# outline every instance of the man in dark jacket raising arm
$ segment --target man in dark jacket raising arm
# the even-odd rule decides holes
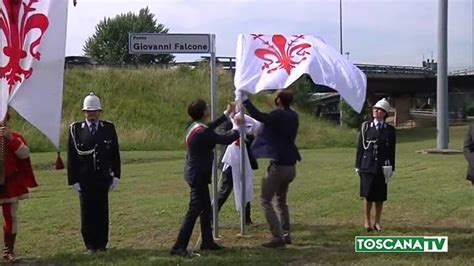
[[[220,124],[228,120],[228,118],[235,109],[235,104],[229,104],[227,109],[221,117],[211,123],[205,124],[205,122],[209,117],[209,110],[208,106],[204,100],[199,99],[192,102],[188,107],[188,113],[192,120],[186,135],[187,154],[184,172],[186,181],[191,189],[189,208],[183,222],[176,241],[170,252],[171,255],[176,255],[190,258],[191,254],[187,250],[187,246],[191,236],[197,217],[200,217],[202,241],[200,248],[202,250],[219,250],[223,248],[214,242],[211,224],[211,203],[208,184],[211,183],[212,170],[212,166],[214,158],[214,149],[217,144],[230,144],[239,137],[239,133],[236,129],[231,131],[227,134],[223,135],[216,134],[215,130]]]
[[[295,143],[299,124],[298,114],[290,108],[293,98],[293,93],[290,91],[280,91],[275,100],[276,109],[269,113],[263,113],[258,110],[244,94],[243,104],[251,116],[264,124],[263,132],[256,138],[254,146],[258,144],[264,137],[266,142],[264,153],[266,157],[271,158],[270,164],[262,181],[261,192],[261,204],[263,209],[273,237],[269,242],[262,244],[263,247],[282,249],[286,247],[286,244],[291,244],[290,229],[290,222],[287,201],[287,194],[289,185],[294,179],[296,175],[296,170],[295,165],[301,158]],[[276,197],[280,220],[272,203],[273,197]],[[258,151],[254,148],[254,156],[261,157]]]

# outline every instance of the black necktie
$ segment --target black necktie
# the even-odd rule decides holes
[[[96,124],[95,123],[91,123],[91,127],[90,125],[91,129],[91,133],[93,136],[96,132]]]
[[[381,126],[381,123],[378,122],[376,125],[376,129],[379,130]]]

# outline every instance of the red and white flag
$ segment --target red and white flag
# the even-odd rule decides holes
[[[58,150],[59,148],[60,130],[62,106],[64,65],[68,0],[0,0],[0,41],[1,45],[0,54],[0,120],[4,119],[7,109],[10,104],[18,113],[49,138]]]
[[[254,94],[264,90],[273,90],[286,88],[298,79],[302,74],[309,74],[315,84],[324,85],[337,91],[355,111],[360,112],[366,99],[366,75],[359,69],[335,50],[320,39],[309,35],[285,35],[277,34],[273,35],[251,34],[249,35],[239,35],[237,44],[236,63],[236,70],[234,82],[236,93],[240,90]]]

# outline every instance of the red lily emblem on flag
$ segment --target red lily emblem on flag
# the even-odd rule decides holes
[[[272,40],[273,44],[263,39],[264,34],[252,34],[253,40],[259,39],[268,48],[260,48],[255,50],[255,55],[264,61],[262,68],[261,70],[268,69],[267,73],[270,74],[278,69],[284,69],[289,76],[293,68],[308,58],[305,56],[311,54],[306,49],[310,48],[311,44],[304,42],[304,35],[293,35],[294,38],[288,42],[285,36],[276,34],[272,36]]]
[[[33,74],[33,69],[28,66],[25,70],[22,66],[22,61],[30,55],[39,62],[41,54],[36,49],[39,45],[43,35],[48,27],[49,23],[47,16],[36,12],[35,3],[42,1],[40,0],[3,0],[3,6],[0,10],[0,32],[6,40],[7,45],[2,48],[2,57],[5,56],[9,59],[5,65],[0,66],[0,79],[6,78],[9,85],[9,92],[15,84],[29,78]]]

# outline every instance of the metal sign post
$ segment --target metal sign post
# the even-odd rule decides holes
[[[196,54],[210,54],[211,82],[211,120],[216,119],[217,93],[217,78],[216,59],[215,38],[215,34],[198,34],[144,33],[129,33],[129,54],[173,54],[177,53]],[[213,206],[213,228],[214,237],[218,238],[218,218],[217,187],[218,183],[217,176],[217,159],[216,152],[214,149],[214,156],[212,178]]]
[[[217,73],[216,66],[215,43],[215,36],[213,33],[211,36],[211,50],[210,57],[211,79],[211,107],[212,105],[211,114],[211,119],[214,120],[217,118],[216,114],[217,114],[216,110],[217,102]],[[214,156],[212,178],[213,212],[213,233],[215,238],[218,238],[219,234],[218,233],[218,205],[217,192],[218,188],[217,171],[218,166],[217,161],[217,152],[214,148]]]

